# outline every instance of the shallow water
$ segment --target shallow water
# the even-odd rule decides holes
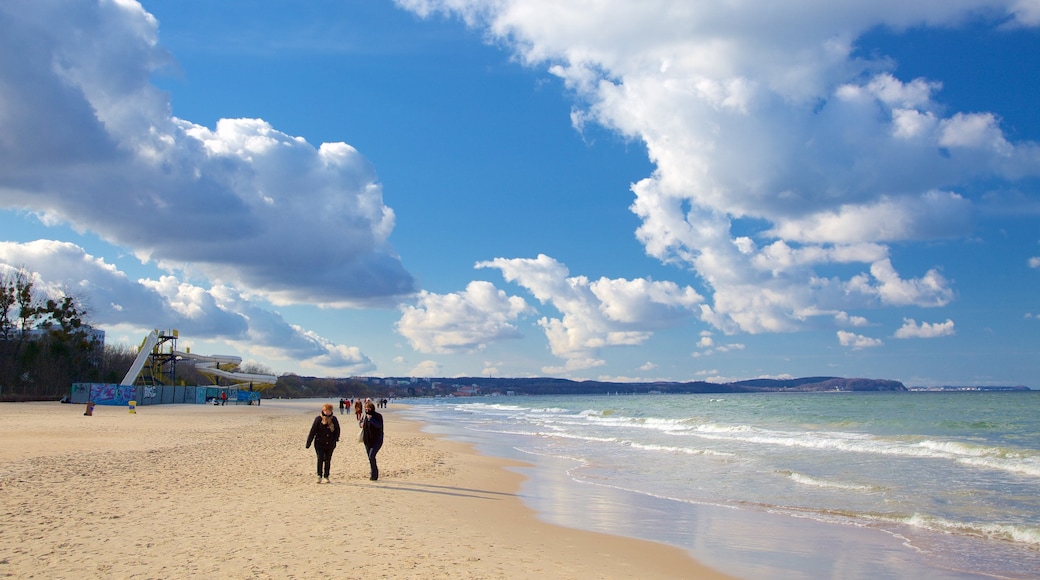
[[[411,400],[410,412],[442,433],[474,443],[485,452],[528,460],[532,464],[522,493],[529,505],[553,523],[667,542],[686,548],[700,561],[742,577],[947,577],[1040,578],[1040,392],[986,393],[860,393],[499,397]]]

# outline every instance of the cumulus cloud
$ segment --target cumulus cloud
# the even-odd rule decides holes
[[[1028,264],[1030,268],[1034,268],[1035,269],[1040,268],[1040,256],[1036,256],[1038,257],[1032,257],[1028,260]]]
[[[408,340],[413,349],[425,353],[451,353],[482,351],[488,343],[502,340],[521,338],[522,334],[514,323],[522,315],[533,311],[521,297],[509,296],[489,282],[473,281],[460,293],[439,294],[423,291],[418,295],[416,306],[402,306],[403,315],[396,325],[397,331]]]
[[[857,334],[848,331],[838,330],[837,335],[840,345],[857,350],[867,348],[882,346],[884,344],[881,340]]]
[[[484,366],[482,370],[482,376],[493,376],[499,374],[499,363],[495,363],[490,361],[485,361]]]
[[[845,312],[838,312],[835,316],[835,321],[840,325],[857,327],[866,326],[869,324],[869,320],[863,317],[851,315]]]
[[[528,290],[541,304],[549,304],[563,315],[559,318],[544,316],[538,322],[547,336],[552,354],[567,360],[563,367],[552,367],[552,371],[570,372],[605,364],[598,356],[599,350],[604,347],[642,344],[658,329],[669,327],[695,315],[703,299],[694,289],[665,281],[614,279],[603,278],[591,280],[583,276],[570,277],[566,266],[545,254],[533,259],[512,259],[500,258],[475,264],[477,268],[498,268],[507,281],[516,283]]]
[[[933,338],[945,336],[950,336],[955,334],[954,322],[950,319],[940,323],[932,323],[922,322],[919,326],[914,319],[905,318],[903,322],[903,326],[894,333],[894,337],[902,339],[913,338]]]
[[[823,211],[800,218],[778,220],[777,225],[770,233],[784,239],[802,242],[846,243],[914,240],[961,236],[972,232],[972,204],[960,195],[948,192],[931,191],[922,195],[894,199],[884,196],[867,204],[855,205],[844,205],[832,211]]]
[[[953,299],[953,293],[944,277],[936,270],[930,270],[920,279],[902,280],[888,259],[874,263],[871,268],[872,281],[863,275],[853,278],[846,287],[851,292],[859,292],[876,297],[882,304],[898,306],[916,305],[921,306],[944,306]]]
[[[727,353],[736,350],[743,350],[745,345],[738,343],[718,344],[714,338],[712,332],[703,330],[700,334],[701,337],[696,344],[696,347],[701,349],[692,353],[694,358],[713,355],[717,353]]]
[[[443,372],[441,364],[431,360],[426,360],[421,362],[409,371],[409,376],[416,377],[438,377],[442,376]]]
[[[767,0],[732,3],[692,3],[686,0],[654,0],[650,2],[554,0],[397,0],[398,4],[424,17],[436,13],[456,15],[508,48],[525,64],[544,68],[560,78],[578,98],[571,118],[578,129],[592,122],[644,143],[656,170],[633,186],[632,210],[642,222],[636,233],[649,255],[681,267],[692,267],[711,291],[701,318],[723,332],[786,332],[803,328],[808,318],[856,307],[943,306],[955,295],[936,267],[921,275],[900,272],[884,244],[965,236],[973,230],[978,194],[968,186],[979,179],[1012,180],[1040,175],[1040,146],[1008,138],[994,113],[949,111],[941,101],[942,79],[900,78],[891,59],[856,54],[857,37],[880,26],[895,30],[926,26],[958,26],[982,15],[1004,17],[1005,25],[1040,25],[1034,3],[1021,0],[967,0],[960,2],[812,1],[793,8]],[[556,320],[556,352],[578,351],[583,340],[563,331]],[[763,226],[747,235],[734,235],[734,221]]]
[[[173,61],[159,43],[156,20],[132,0],[107,0],[71,4],[55,0],[14,0],[0,4],[0,165],[0,206],[32,212],[48,223],[67,223],[80,230],[90,231],[172,271],[191,265],[189,274],[262,294],[274,303],[304,303],[335,306],[390,304],[414,291],[414,283],[388,242],[396,217],[382,201],[382,190],[372,167],[358,151],[344,143],[313,144],[279,131],[261,119],[222,119],[211,129],[173,116],[169,97],[149,81]]]
[[[277,313],[259,307],[239,291],[224,285],[205,289],[169,276],[154,280],[144,279],[132,280],[123,272],[72,243],[45,240],[27,243],[0,242],[0,271],[12,272],[21,266],[34,272],[50,292],[64,292],[83,300],[89,311],[89,321],[97,326],[137,329],[143,334],[152,328],[175,328],[186,338],[193,340],[221,340],[235,345],[247,353],[294,361],[330,373],[357,374],[374,370],[376,365],[356,347],[338,345],[314,333],[288,323]]]

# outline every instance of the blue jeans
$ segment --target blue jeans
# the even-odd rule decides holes
[[[366,451],[370,464],[370,480],[377,480],[379,473],[376,458],[376,456],[381,447],[382,443],[381,442],[375,446],[371,446],[366,445]]]

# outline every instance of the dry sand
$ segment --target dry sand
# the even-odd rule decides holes
[[[538,520],[516,495],[522,479],[505,460],[479,455],[468,446],[420,432],[421,425],[395,414],[395,406],[383,411],[388,431],[380,457],[380,482],[369,482],[367,462],[350,415],[339,415],[345,434],[332,460],[331,484],[316,484],[314,451],[304,448],[307,431],[320,406],[314,403],[267,401],[261,406],[170,405],[141,407],[132,415],[126,407],[96,407],[93,417],[83,416],[84,406],[53,403],[0,403],[0,577],[39,578],[477,578],[725,578],[690,559],[682,550],[664,545],[557,527]]]

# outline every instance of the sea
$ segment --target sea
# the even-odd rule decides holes
[[[426,423],[428,431],[474,445],[481,453],[524,461],[521,499],[546,521],[564,526],[662,542],[681,547],[706,566],[742,578],[1040,578],[1040,392],[970,392],[751,393],[747,394],[619,394],[584,396],[514,396],[407,399],[404,413]]]

